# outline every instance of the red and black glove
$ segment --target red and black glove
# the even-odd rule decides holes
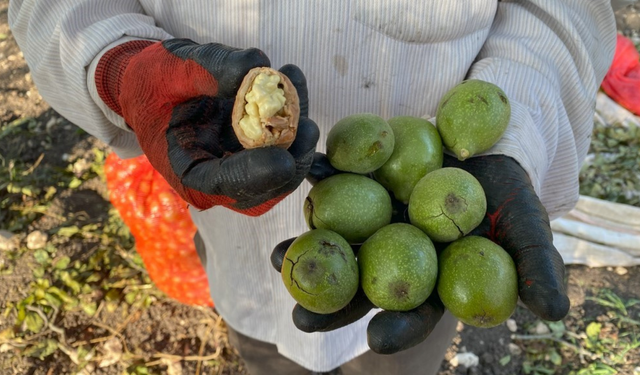
[[[215,43],[201,45],[186,39],[171,39],[162,42],[132,41],[116,46],[102,56],[96,69],[96,86],[101,99],[114,111],[123,117],[128,126],[134,131],[142,149],[155,169],[159,171],[182,198],[197,208],[204,209],[220,205],[250,216],[257,216],[266,212],[300,185],[310,167],[319,135],[317,125],[307,118],[308,106],[306,80],[302,72],[294,65],[286,65],[279,70],[288,76],[296,88],[300,99],[301,114],[296,139],[288,150],[276,147],[268,147],[246,150],[240,145],[231,125],[231,113],[236,93],[246,73],[254,67],[270,67],[270,61],[263,52],[255,48],[242,50]]]
[[[475,176],[483,186],[487,199],[487,213],[484,220],[471,234],[487,237],[504,248],[514,260],[519,278],[518,282],[520,299],[534,314],[545,320],[556,321],[565,318],[570,306],[564,283],[564,262],[553,244],[548,215],[536,194],[526,173],[514,159],[502,155],[478,156],[462,162],[445,154],[444,166],[462,168]],[[368,344],[373,351],[382,354],[391,354],[413,347],[427,338],[443,315],[444,307],[435,289],[433,294],[420,306],[407,312],[382,311],[375,315],[368,325],[367,334]],[[293,320],[296,327],[305,332],[330,331],[354,322],[364,316],[374,307],[360,289],[355,297],[344,309],[332,314],[316,314],[296,305],[293,312]],[[324,154],[316,153],[308,179],[313,184],[338,172],[329,163]],[[274,268],[280,271],[286,250],[294,239],[288,239],[277,245],[271,255],[271,261]],[[395,201],[393,222],[408,222],[405,205]],[[443,248],[447,245],[435,243],[436,247]]]

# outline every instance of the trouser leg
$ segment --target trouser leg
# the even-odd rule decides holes
[[[416,374],[425,375],[434,375],[438,373],[446,352],[456,334],[457,319],[446,312],[429,337],[423,342],[407,350],[390,355],[381,355],[370,351],[341,366],[344,375],[359,375],[363,374],[372,375],[412,375]]]
[[[337,368],[327,372],[313,372],[301,366],[278,353],[276,346],[272,344],[253,339],[234,330],[229,327],[229,341],[238,351],[250,375],[330,375],[343,375],[341,369]]]
[[[370,351],[365,353],[349,362],[342,365],[340,369],[334,370],[331,374],[354,375],[434,375],[438,373],[445,354],[456,334],[457,320],[446,312],[432,333],[424,342],[410,349],[391,355],[380,355]],[[251,375],[307,375],[311,372],[278,353],[276,345],[253,339],[234,330],[229,327],[229,341],[238,351],[245,364],[245,366]]]
[[[229,341],[238,352],[243,361],[246,368],[251,375],[307,375],[312,372],[278,353],[276,345],[254,339],[240,333],[228,327],[228,333]]]

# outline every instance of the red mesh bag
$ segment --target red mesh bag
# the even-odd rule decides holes
[[[174,191],[166,181],[151,165],[145,155],[136,158],[121,160],[114,152],[107,156],[104,168],[110,201],[117,210],[128,227],[136,241],[136,249],[143,261],[151,279],[159,289],[173,299],[188,305],[213,306],[209,291],[207,276],[197,254],[193,240],[196,228],[190,216],[187,203]]]
[[[630,39],[618,33],[616,48],[612,64],[603,81],[601,86],[606,94],[619,104],[636,115],[640,115],[640,54]]]

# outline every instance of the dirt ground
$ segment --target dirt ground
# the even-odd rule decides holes
[[[241,361],[227,340],[224,323],[213,310],[185,306],[160,296],[148,308],[124,310],[120,307],[113,311],[102,309],[91,318],[81,312],[70,312],[55,321],[56,326],[64,331],[67,341],[90,341],[116,332],[145,364],[159,373],[176,374],[183,373],[246,374]],[[70,160],[94,158],[93,149],[107,150],[101,142],[81,131],[58,114],[41,98],[31,79],[28,68],[7,25],[8,0],[0,0],[0,122],[4,125],[22,118],[29,119],[30,136],[4,137],[0,146],[0,164],[17,157],[27,164],[39,163],[40,167],[65,168]],[[486,374],[505,375],[525,373],[523,366],[537,345],[544,349],[548,344],[537,344],[529,338],[539,332],[534,329],[541,321],[520,305],[514,315],[515,328],[506,324],[490,329],[479,329],[462,325],[441,367],[441,375]],[[611,290],[623,300],[640,299],[640,266],[624,269],[592,268],[568,265],[567,281],[572,307],[569,316],[563,321],[567,330],[584,331],[586,323],[606,319],[607,309],[589,298],[597,295],[603,289]],[[25,227],[24,232],[16,233],[6,226],[10,213],[0,211],[0,230],[23,242],[28,233],[38,230],[46,232],[62,223],[84,225],[108,220],[109,204],[104,183],[98,177],[84,182],[79,189],[57,189],[46,214],[38,216]],[[12,274],[0,274],[0,332],[12,326],[15,316],[12,306],[27,295],[26,289],[33,279],[33,263],[28,253],[20,262],[16,262]],[[74,363],[63,350],[41,360],[35,357],[16,359],[15,351],[0,347],[0,374],[70,374]],[[99,239],[69,237],[68,241],[57,243],[57,256],[67,255],[73,260],[85,261],[98,245]],[[617,367],[617,373],[631,375],[640,363],[640,352],[634,347],[627,354],[628,364]],[[479,364],[472,367],[454,366],[456,353],[473,353],[479,357]],[[579,362],[579,356],[558,349],[563,357],[555,373],[570,373],[570,361]],[[102,368],[96,367],[85,373],[111,375],[126,373],[122,367],[115,365]],[[0,201],[8,196],[5,190],[0,190]],[[199,357],[198,361],[178,360],[190,357]],[[0,248],[0,262],[10,262],[4,258]],[[73,223],[67,222],[69,217],[75,218]],[[162,353],[154,357],[148,353]]]

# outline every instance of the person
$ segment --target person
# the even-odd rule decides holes
[[[489,151],[457,165],[475,174],[487,192],[488,210],[481,231],[504,247],[514,258],[518,268],[521,300],[541,319],[563,319],[570,306],[563,284],[564,265],[553,245],[548,222],[571,209],[578,198],[578,172],[589,146],[596,91],[612,60],[616,30],[610,0],[476,0],[462,1],[360,0],[345,1],[171,0],[64,1],[10,0],[9,23],[41,95],[59,113],[111,147],[123,159],[145,153],[154,166],[189,203],[198,232],[197,244],[205,250],[204,263],[217,309],[230,328],[230,336],[251,374],[297,374],[327,372],[350,374],[436,374],[457,324],[434,297],[411,313],[380,312],[359,296],[344,311],[320,317],[296,307],[269,259],[277,265],[278,243],[307,231],[302,206],[311,185],[304,176],[322,175],[324,140],[330,127],[347,114],[370,112],[387,119],[398,114],[433,118],[438,102],[445,92],[465,79],[481,79],[498,85],[511,100],[512,116],[504,137]],[[231,130],[229,112],[240,81],[250,68],[269,65],[279,69],[292,80],[301,98],[301,114],[297,138],[289,150],[273,147],[243,150]]]

